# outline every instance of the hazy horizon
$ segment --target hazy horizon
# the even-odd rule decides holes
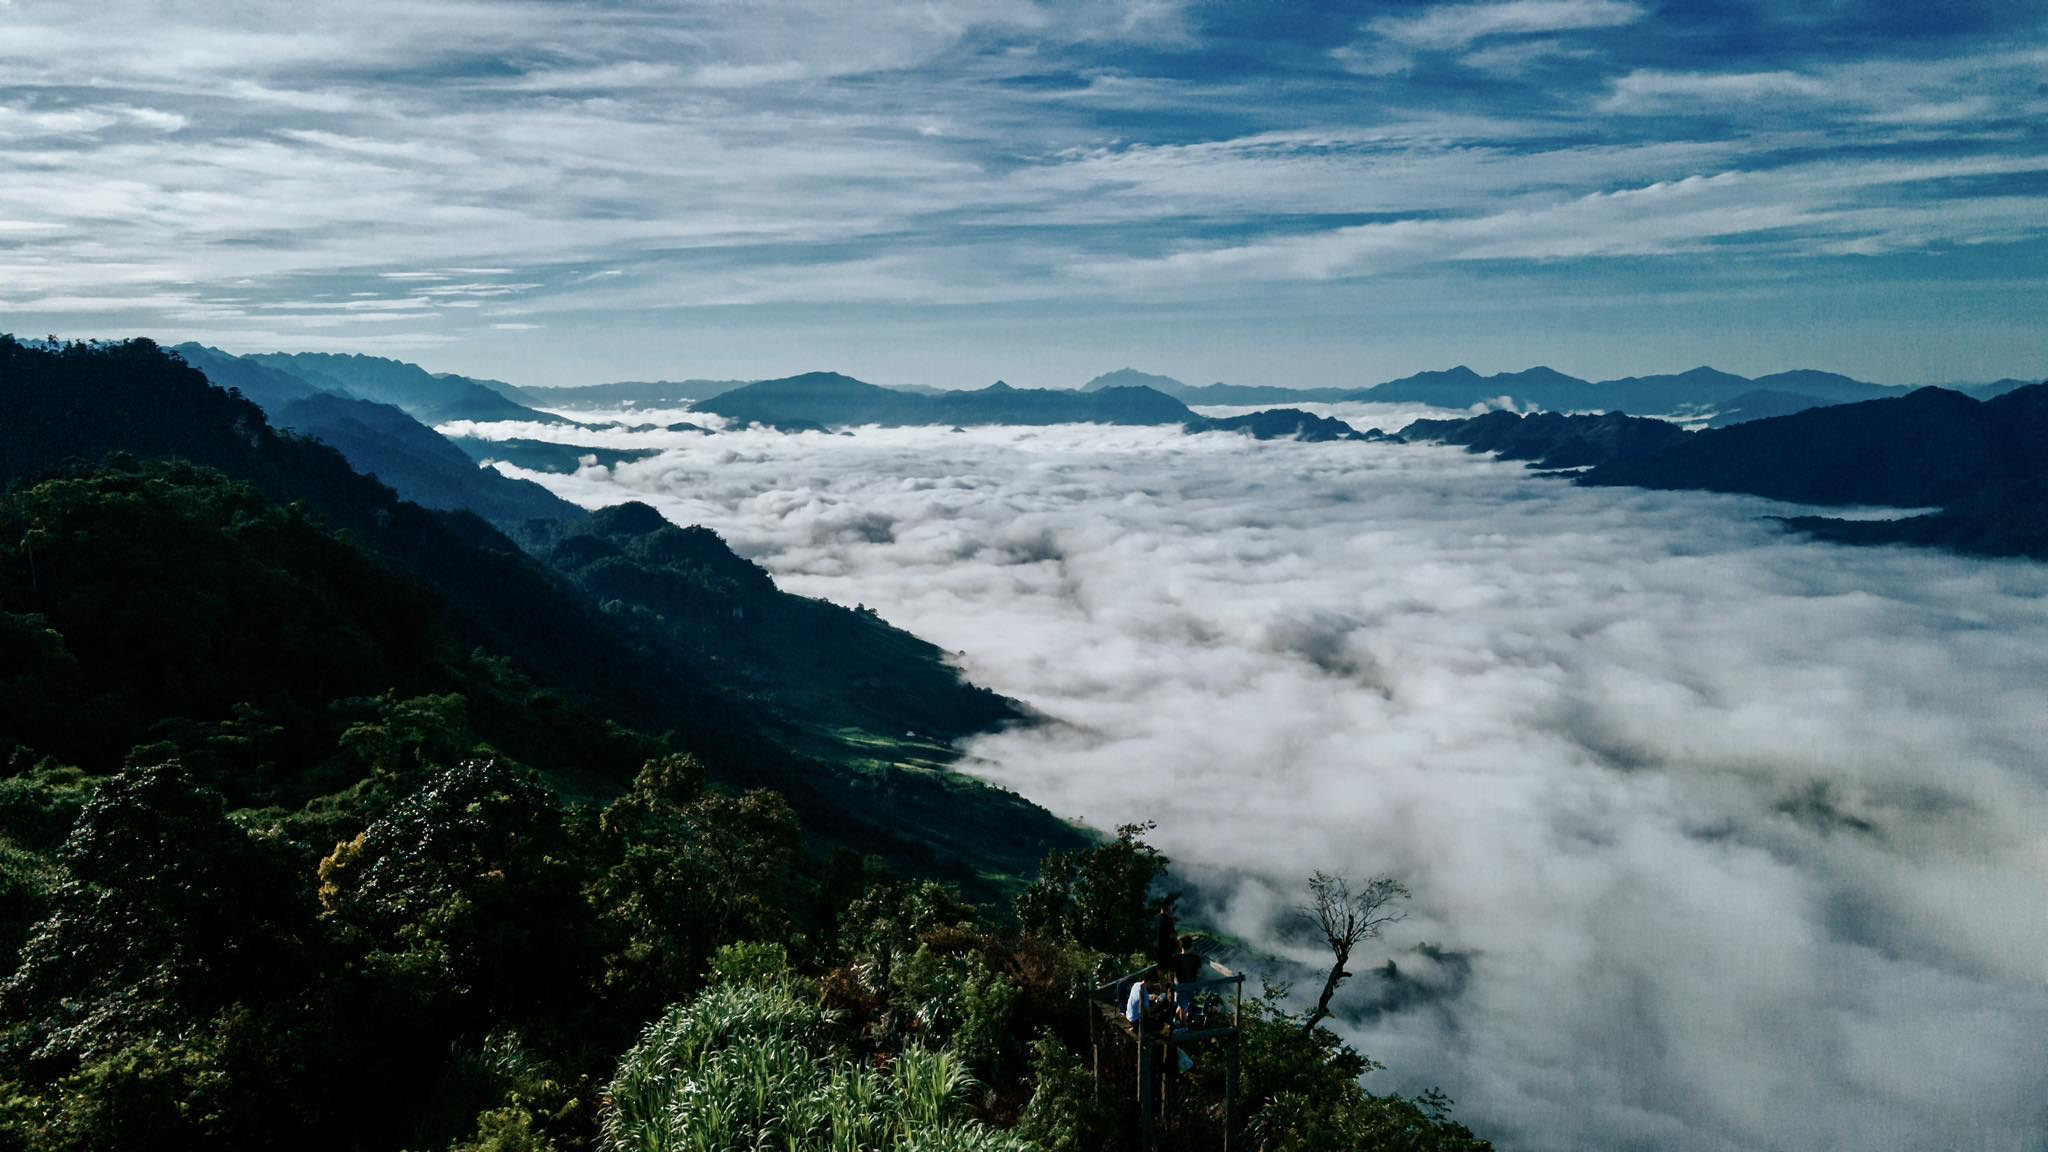
[[[754,383],[810,374],[836,374],[889,388],[918,387],[958,390],[980,389],[999,382],[1020,388],[1071,390],[1080,388],[1103,376],[1133,371],[1148,375],[1168,377],[1190,387],[1212,384],[1278,388],[1351,387],[1361,390],[1419,373],[1455,371],[1463,367],[1485,377],[1536,369],[1549,369],[1592,382],[1682,374],[1691,370],[1710,369],[1753,378],[1794,371],[1838,371],[1821,365],[1794,364],[1748,372],[1735,372],[1723,365],[1703,362],[1675,367],[1649,367],[1608,376],[1573,372],[1550,363],[1532,362],[1504,368],[1484,368],[1462,361],[1433,365],[1392,376],[1373,376],[1353,384],[1315,385],[1286,381],[1238,380],[1183,376],[1128,363],[1095,371],[1084,377],[1043,383],[1025,382],[1033,373],[999,375],[986,380],[930,384],[914,381],[879,379],[832,365],[815,365],[776,375],[747,374],[723,377],[693,372],[672,372],[639,377],[581,381],[565,385],[550,385],[528,380],[468,373],[435,364],[380,353],[344,351],[338,354],[378,356],[414,365],[433,374],[461,375],[521,387],[597,387],[616,383],[709,380]],[[1949,385],[1983,385],[2007,379],[2033,380],[2042,374],[2008,374],[2001,377],[1959,378],[1892,381],[1854,377],[1852,373],[1838,372],[1873,384],[1902,388]],[[322,351],[314,348],[252,348],[218,350],[232,355],[249,356]],[[163,341],[167,346],[185,341]]]

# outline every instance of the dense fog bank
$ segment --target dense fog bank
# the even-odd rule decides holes
[[[1723,496],[1582,489],[1442,447],[1273,442],[1145,428],[866,429],[855,435],[604,433],[608,443],[669,449],[651,460],[537,480],[587,506],[643,498],[679,522],[711,525],[794,590],[866,606],[954,651],[975,680],[1041,709],[1053,723],[976,740],[967,765],[1057,811],[1104,825],[1152,817],[1160,846],[1205,879],[1228,878],[1224,927],[1283,952],[1275,921],[1311,869],[1396,873],[1415,891],[1411,914],[1364,963],[1398,962],[1398,982],[1358,970],[1341,1026],[1405,1088],[1444,1086],[1466,1121],[1513,1147],[2037,1148],[2048,1123],[2048,708],[2048,568],[1891,549],[1847,549],[1788,538],[1762,517],[1784,506]],[[1361,429],[1421,413],[1339,411]]]

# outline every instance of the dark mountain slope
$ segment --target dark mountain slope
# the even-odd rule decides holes
[[[431,509],[471,511],[500,526],[531,518],[580,519],[586,512],[532,482],[510,478],[480,465],[459,447],[394,406],[320,392],[271,410],[277,426],[337,448],[355,470],[391,485],[401,498]]]
[[[2048,483],[2030,479],[1994,487],[1960,500],[1950,508],[1934,514],[1889,521],[1849,520],[1821,517],[1795,517],[1786,519],[1787,526],[1819,538],[1853,544],[1903,544],[1994,556],[2016,556],[2048,561]]]
[[[435,375],[414,364],[379,357],[316,353],[272,353],[248,356],[243,359],[296,375],[321,388],[396,406],[429,425],[458,420],[522,420],[561,424],[565,420],[521,405],[487,384],[456,375]]]
[[[1800,503],[1889,505],[1903,507],[1944,505],[2041,465],[2023,460],[2022,428],[2037,421],[2044,394],[2025,389],[1986,403],[1943,389],[1922,389],[1899,398],[1817,408],[1787,416],[1703,431],[1668,453],[1612,462],[1580,479],[1587,484],[1741,492]]]
[[[2016,389],[1985,402],[1943,389],[1922,389],[1900,398],[1816,408],[1793,415],[1700,432],[1672,451],[1611,462],[1579,478],[1580,483],[1739,492],[1803,503],[1941,507],[1940,513],[1898,520],[1854,522],[1812,517],[1793,518],[1789,525],[1823,538],[1853,543],[1905,543],[1985,554],[2048,558],[2048,517],[2042,498],[2048,490],[2048,383]]]
[[[272,366],[245,359],[197,343],[185,343],[170,349],[186,362],[198,369],[219,387],[234,389],[266,410],[273,412],[283,405],[316,394],[320,389],[300,376]]]
[[[424,510],[350,468],[329,446],[274,431],[255,404],[230,395],[147,341],[43,350],[0,338],[0,483],[15,484],[72,460],[178,458],[216,469],[375,553],[382,562],[425,587],[454,646],[550,692],[515,709],[538,714],[583,700],[596,714],[652,732],[667,731],[730,780],[778,786],[824,841],[877,853],[915,872],[947,875],[982,893],[1029,868],[1046,849],[1079,842],[1073,830],[1013,795],[946,773],[950,741],[1013,713],[1012,706],[960,680],[938,650],[865,614],[776,591],[764,573],[699,537],[670,557],[666,535],[647,556],[605,539],[620,555],[602,569],[609,595],[602,608],[582,586],[595,559],[564,560],[573,575],[560,575],[474,515]],[[736,619],[738,608],[753,624],[680,643],[676,620]],[[204,580],[164,581],[167,612],[184,596],[210,595]],[[828,640],[818,653],[763,653],[784,640],[801,647],[813,633]],[[597,534],[618,530],[617,515],[600,520]]]
[[[582,524],[531,523],[527,541],[604,605],[607,613],[660,647],[716,672],[724,689],[740,702],[761,738],[836,766],[807,775],[806,824],[838,839],[877,846],[876,826],[886,826],[887,846],[923,871],[948,858],[1019,870],[1069,834],[1020,798],[941,771],[952,758],[950,741],[1022,717],[1012,702],[963,682],[935,646],[885,623],[876,614],[779,592],[765,570],[733,553],[715,533],[701,527],[677,528],[646,505],[634,503],[602,509]],[[986,877],[955,873],[969,888],[984,889]]]
[[[1542,468],[1572,468],[1587,467],[1630,456],[1662,451],[1684,442],[1689,433],[1669,422],[1614,413],[1568,416],[1546,412],[1525,415],[1499,410],[1464,420],[1417,420],[1399,432],[1400,439],[1464,445],[1471,452],[1497,452],[1502,459],[1529,461]]]
[[[445,597],[451,619],[466,642],[486,644],[524,668],[545,670],[559,688],[613,700],[624,714],[649,720],[658,710],[661,689],[645,679],[645,663],[553,575],[485,522],[469,513],[437,513],[399,499],[391,489],[352,470],[341,454],[322,444],[274,431],[260,408],[209,384],[204,376],[143,340],[102,347],[79,345],[48,353],[0,338],[0,451],[0,484],[76,459],[94,461],[118,452],[145,459],[179,458],[219,470],[282,504],[298,503]]]
[[[645,743],[615,740],[603,722],[561,699],[545,700],[510,670],[476,659],[437,595],[427,585],[381,561],[297,506],[284,507],[212,470],[176,460],[138,463],[130,459],[105,468],[75,463],[17,484],[0,516],[9,545],[0,549],[0,631],[8,634],[0,664],[0,758],[20,745],[96,772],[110,771],[136,745],[157,744],[184,756],[239,803],[296,803],[350,781],[352,770],[330,761],[344,729],[381,709],[375,699],[462,693],[467,723],[497,748],[554,772],[625,773],[647,752]]]
[[[1278,408],[1224,418],[1197,418],[1183,424],[1188,433],[1220,431],[1249,435],[1258,440],[1296,439],[1306,442],[1321,442],[1343,440],[1376,440],[1386,438],[1377,429],[1362,434],[1344,421],[1318,416],[1298,409]]]

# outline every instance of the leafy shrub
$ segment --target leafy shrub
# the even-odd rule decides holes
[[[765,942],[741,942],[720,947],[714,955],[711,967],[711,980],[715,984],[755,986],[771,985],[788,979],[790,975],[787,951],[781,944]]]
[[[983,1078],[994,1076],[1012,1032],[1014,1009],[1022,990],[990,966],[980,951],[948,955],[936,952],[930,945],[923,945],[897,965],[893,979],[899,1000],[908,1004],[923,1024],[930,1039],[950,1046]]]
[[[1044,1033],[1031,1045],[1034,1086],[1033,1094],[1016,1131],[1019,1137],[1037,1142],[1050,1152],[1092,1152],[1115,1145],[1117,1113],[1112,1107],[1097,1099],[1094,1078],[1079,1056],[1052,1034]]]

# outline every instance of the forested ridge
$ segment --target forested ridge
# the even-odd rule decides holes
[[[40,347],[0,338],[0,1149],[609,1149],[726,1148],[1110,1148],[1135,1141],[1134,1113],[1114,1089],[1095,1093],[1083,995],[1141,962],[1165,861],[1136,826],[1091,842],[1014,797],[942,771],[948,740],[1017,715],[1014,705],[961,682],[933,649],[866,614],[789,596],[715,537],[629,505],[574,523],[532,524],[520,546],[473,516],[405,504],[322,445],[274,432],[260,411],[147,343]],[[1466,1148],[1483,1146],[1447,1116],[1447,1101],[1369,1095],[1359,1080],[1374,1066],[1268,992],[1248,999],[1236,1117],[1241,1148]],[[1201,1060],[1165,1146],[1221,1146],[1218,1062]]]

